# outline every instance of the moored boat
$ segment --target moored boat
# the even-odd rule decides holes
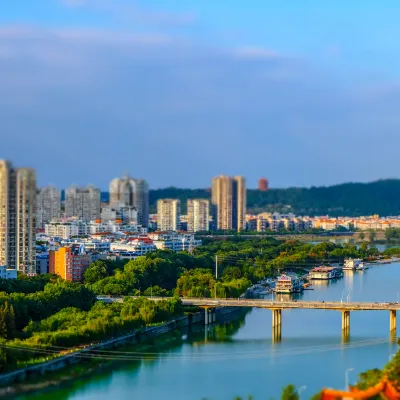
[[[301,292],[304,288],[301,280],[296,274],[292,273],[285,273],[287,274],[282,274],[278,279],[275,289],[276,294],[277,293],[288,293],[288,294],[297,292]]]
[[[354,270],[358,268],[362,262],[362,260],[360,259],[353,259],[349,258],[351,259],[346,259],[344,262],[343,270]]]
[[[360,263],[356,268],[357,271],[362,271],[368,269],[368,266],[366,264],[362,263]]]
[[[342,276],[342,273],[338,268],[330,266],[319,266],[321,267],[316,267],[310,270],[309,274],[310,278],[310,279],[317,280],[327,280],[339,278]]]

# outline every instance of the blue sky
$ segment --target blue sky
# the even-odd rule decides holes
[[[15,0],[2,2],[0,16],[0,103],[1,137],[0,158],[12,159],[15,164],[37,167],[39,185],[54,184],[60,187],[91,182],[105,189],[111,179],[127,170],[134,176],[147,179],[152,187],[176,186],[199,187],[209,186],[212,176],[224,173],[246,175],[249,187],[255,187],[258,177],[266,175],[274,187],[324,185],[350,181],[365,181],[398,176],[397,149],[400,144],[400,87],[399,82],[400,64],[400,4],[396,1],[320,1],[156,0]]]

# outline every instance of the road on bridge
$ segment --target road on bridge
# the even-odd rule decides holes
[[[323,309],[355,311],[358,310],[391,310],[395,311],[400,310],[400,304],[396,302],[381,302],[377,303],[369,302],[350,302],[300,301],[275,301],[259,299],[222,299],[200,298],[181,298],[183,305],[205,307],[251,307],[271,309]],[[98,299],[107,302],[123,302],[123,297],[99,296]],[[157,297],[146,297],[151,300],[156,301],[166,300],[169,298]],[[133,296],[131,298],[139,298]]]

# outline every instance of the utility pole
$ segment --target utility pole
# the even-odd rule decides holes
[[[217,286],[218,274],[218,255],[216,255],[215,260],[215,275],[216,279],[215,284],[215,300],[217,297],[217,288],[216,284]]]

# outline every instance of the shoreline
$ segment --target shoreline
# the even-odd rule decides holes
[[[125,346],[135,346],[147,348],[152,348],[156,345],[153,343],[145,343],[166,334],[170,334],[178,330],[181,331],[188,328],[193,325],[199,325],[204,324],[204,310],[199,312],[183,316],[154,327],[149,327],[143,330],[139,330],[119,337],[110,339],[67,355],[62,355],[50,361],[46,361],[35,365],[22,368],[16,370],[5,374],[0,374],[0,399],[7,396],[12,397],[21,396],[39,390],[44,390],[67,382],[78,377],[82,377],[93,373],[107,367],[113,363],[112,361],[103,360],[80,356],[84,353],[96,350],[113,348]],[[222,319],[224,316],[233,314],[242,315],[240,309],[232,307],[224,307],[216,310],[217,316]],[[68,366],[77,372],[64,377],[61,373],[66,370]],[[50,379],[40,382],[34,382],[34,379],[43,378],[48,374]],[[80,371],[85,364],[90,367]],[[51,377],[56,373],[60,373],[59,377]]]

